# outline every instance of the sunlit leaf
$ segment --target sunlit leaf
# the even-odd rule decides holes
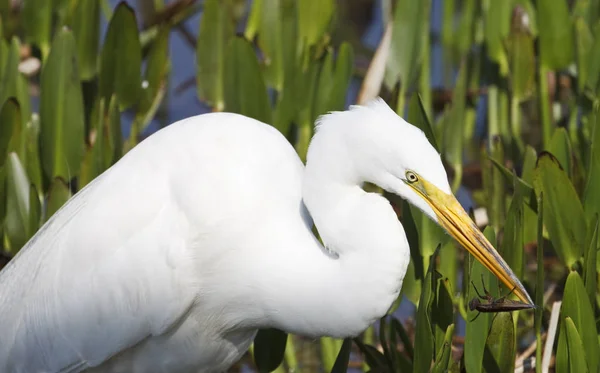
[[[539,29],[540,56],[541,64],[550,69],[559,69],[567,67],[573,60],[573,28],[568,5],[566,0],[536,0]]]
[[[31,115],[31,105],[29,93],[29,87],[25,77],[19,72],[18,68],[20,61],[20,55],[21,45],[18,38],[13,37],[7,49],[0,48],[6,52],[0,57],[4,62],[0,79],[0,106],[10,97],[15,97],[18,101],[20,107],[22,123],[24,125]],[[0,45],[4,45],[4,41],[0,41]]]
[[[16,253],[27,241],[34,232],[30,232],[30,184],[25,169],[16,153],[10,153],[8,157],[6,165],[7,169],[6,180],[6,215],[4,225],[4,229],[10,243],[11,253]]]
[[[425,19],[428,15],[426,11],[428,8],[428,0],[421,1],[397,1],[394,13],[391,46],[385,75],[384,82],[388,89],[393,89],[396,83],[400,80],[401,88],[401,92],[406,92],[409,87],[414,83],[418,75],[422,54],[421,49],[423,45],[421,41],[422,29],[426,24]]]
[[[581,339],[585,353],[587,365],[590,372],[597,372],[600,362],[600,349],[598,341],[598,336],[595,326],[595,320],[593,310],[583,282],[581,278],[577,272],[572,271],[569,275],[566,281],[561,309],[561,319],[567,318],[571,319]],[[569,345],[569,353],[571,351]]]
[[[335,2],[332,0],[304,0],[297,2],[298,28],[298,33],[299,39],[305,50],[318,43],[324,36],[330,25],[331,20],[334,14],[335,8]]]
[[[0,166],[4,165],[9,151],[18,151],[20,147],[18,146],[20,142],[20,138],[14,139],[21,134],[20,133],[21,119],[20,108],[17,102],[13,97],[2,104],[0,111]]]
[[[147,60],[147,63],[142,86],[142,95],[141,104],[139,110],[142,114],[150,110],[159,91],[165,87],[169,69],[169,43],[170,27],[162,27],[151,45]],[[141,128],[140,132],[144,130]]]
[[[38,46],[42,52],[44,57],[48,55],[50,45],[52,26],[53,6],[52,1],[46,0],[25,0],[23,3],[22,15],[23,25],[23,29],[25,33],[25,40],[30,43]]]
[[[257,58],[251,44],[242,38],[233,38],[228,47],[226,55],[225,72],[225,110],[242,114],[266,123],[270,123],[271,117],[271,110],[266,88],[260,67],[258,63]]]
[[[505,224],[501,250],[501,254],[510,268],[512,269],[518,278],[522,278],[524,267],[524,238],[524,215],[523,192],[520,188],[516,187],[507,215]],[[513,289],[506,289],[509,291]]]
[[[568,133],[564,127],[560,127],[555,130],[551,141],[549,150],[556,158],[558,160],[561,167],[571,179],[572,177],[572,152],[571,145],[569,139]]]
[[[108,102],[113,93],[117,95],[119,103],[122,109],[126,109],[137,103],[141,92],[141,47],[138,32],[136,17],[134,11],[126,2],[121,1],[115,10],[109,24],[102,49],[101,57],[99,84],[99,91],[101,95]]]
[[[496,314],[493,319],[492,324],[485,346],[485,350],[483,364],[484,371],[488,373],[497,372],[503,373],[514,372],[516,349],[516,341],[515,328],[512,313],[506,312]]]
[[[584,345],[582,340],[572,319],[567,317],[561,321],[556,356],[556,372],[575,373],[584,373],[589,372],[588,366],[586,363],[586,355]]]
[[[50,188],[48,192],[48,198],[45,216],[45,221],[47,221],[68,201],[71,196],[71,192],[66,182],[60,177],[55,177],[52,181]]]
[[[84,124],[83,101],[76,58],[75,42],[72,33],[66,29],[61,29],[54,40],[47,61],[42,70],[41,83],[40,117],[41,123],[41,141],[40,148],[43,169],[49,178],[60,177],[65,180],[69,180],[78,174],[84,148]]]
[[[491,60],[499,64],[501,73],[505,76],[508,72],[508,58],[502,41],[508,36],[510,29],[510,25],[512,5],[511,1],[490,1],[489,6],[485,12],[485,39],[487,46],[487,53]]]
[[[467,310],[464,358],[465,367],[468,372],[481,372],[488,331],[491,324],[492,315],[488,313],[479,314],[477,310]],[[481,263],[469,255],[470,267],[470,276],[472,283],[467,284],[467,303],[472,299],[478,296],[476,291],[483,292],[484,283],[487,289],[495,298],[498,293],[498,281]],[[496,241],[494,231],[489,225],[484,231],[484,234],[491,244],[495,246]]]
[[[341,45],[334,63],[334,52],[329,50],[326,54],[325,59],[321,67],[315,94],[314,109],[313,118],[332,111],[339,111],[344,109],[345,105],[346,94],[349,86],[353,68],[353,56],[352,47],[347,42]]]
[[[430,260],[429,268],[422,286],[422,290],[416,317],[415,348],[415,353],[413,363],[413,372],[424,372],[429,370],[433,360],[435,348],[434,329],[432,314],[432,309],[435,299],[437,282],[440,277],[439,273],[435,269],[437,250]]]
[[[225,3],[215,0],[208,0],[204,2],[204,9],[201,20],[196,52],[197,68],[198,94],[199,98],[206,101],[218,110],[223,110],[225,105],[224,98],[224,88],[226,53],[229,42],[234,34],[234,26],[232,21],[229,17]]]
[[[455,324],[450,324],[447,329],[445,335],[442,345],[441,349],[438,351],[432,371],[434,373],[444,373],[448,371],[448,367],[451,359],[451,352],[452,340]]]
[[[534,187],[537,195],[543,193],[545,202],[544,215],[544,222],[553,245],[561,261],[570,267],[582,257],[586,233],[586,221],[581,203],[574,188],[565,172],[561,169],[557,160],[549,153],[541,153],[536,166],[534,180]]]
[[[588,238],[586,241],[586,250],[584,264],[585,262],[585,287],[592,307],[592,311],[595,312],[596,307],[596,303],[595,299],[597,291],[597,282],[598,278],[597,265],[598,233],[599,220],[597,215],[595,215],[591,222],[588,232]]]
[[[600,214],[600,116],[596,107],[593,115],[590,116],[591,120],[590,121],[592,135],[589,150],[589,155],[588,170],[586,178],[586,183],[582,198],[583,207],[588,218],[588,219],[596,214]],[[598,47],[600,50],[600,43]]]
[[[331,373],[347,373],[352,343],[352,339],[346,338],[343,342],[342,347],[338,355],[334,365],[332,369],[331,368]]]
[[[71,24],[76,41],[77,47],[77,57],[79,66],[80,78],[83,80],[89,80],[96,75],[98,68],[98,54],[100,38],[100,0],[79,0],[75,9]]]

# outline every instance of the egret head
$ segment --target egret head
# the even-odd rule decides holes
[[[332,145],[345,157],[351,160],[344,177],[360,177],[364,180],[350,180],[358,183],[369,182],[377,185],[389,192],[398,195],[417,207],[446,230],[455,239],[495,275],[523,301],[530,304],[534,304],[520,281],[461,206],[451,191],[447,175],[439,154],[421,130],[402,119],[382,99],[377,99],[364,106],[356,106],[345,112],[330,114],[334,117],[325,117],[322,121],[329,119],[340,126],[346,126],[346,130],[339,143]]]

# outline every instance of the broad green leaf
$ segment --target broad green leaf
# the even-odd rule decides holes
[[[39,194],[34,184],[30,184],[29,201],[29,208],[28,221],[29,225],[27,230],[30,236],[32,236],[36,233],[40,226],[41,222],[41,216],[42,212],[41,207],[41,203],[39,198]]]
[[[434,148],[439,152],[440,150],[430,121],[428,117],[422,102],[421,96],[417,94],[413,94],[409,102],[408,117],[408,121],[422,130],[425,134],[427,138]]]
[[[515,328],[512,313],[507,312],[497,313],[493,319],[489,334],[485,346],[485,350],[483,364],[484,371],[490,373],[503,373],[514,372],[516,349],[516,339]]]
[[[33,233],[29,231],[31,226],[29,214],[30,210],[30,184],[25,169],[16,153],[10,153],[7,160],[6,167],[7,171],[6,178],[6,215],[4,223],[4,229],[10,244],[10,253],[15,254],[27,241]]]
[[[352,343],[352,339],[346,338],[343,342],[342,347],[338,355],[334,365],[332,369],[331,368],[331,373],[347,373]]]
[[[108,102],[113,93],[117,95],[121,109],[127,109],[138,102],[141,91],[141,62],[142,56],[136,18],[134,11],[126,2],[121,1],[115,10],[109,24],[102,49],[101,56],[99,84],[100,95]]]
[[[425,277],[425,268],[423,262],[423,258],[419,249],[420,242],[418,230],[413,217],[411,206],[404,200],[402,200],[402,210],[401,221],[405,231],[409,244],[411,259],[402,285],[401,294],[409,299],[413,304],[417,305],[421,291],[421,284]],[[421,215],[418,215],[418,219],[427,218]]]
[[[505,76],[508,72],[508,57],[502,41],[508,36],[510,29],[512,1],[490,1],[485,12],[485,41],[487,45],[487,54],[491,60],[499,64],[501,74]]]
[[[438,252],[436,249],[429,262],[429,267],[425,279],[423,283],[421,295],[417,311],[416,319],[415,346],[415,353],[413,363],[413,373],[429,371],[433,360],[434,355],[435,341],[434,337],[435,331],[432,316],[432,309],[435,299],[437,282],[440,277],[439,273],[435,269],[436,259]]]
[[[467,310],[467,314],[465,338],[464,361],[466,370],[470,373],[482,372],[482,364],[488,332],[491,323],[492,315],[488,313],[484,313],[480,314],[476,311]],[[470,255],[467,256],[470,263],[470,278],[472,283],[466,284],[467,288],[466,297],[467,295],[466,303],[477,296],[477,291],[482,292],[484,284],[488,291],[495,297],[498,295],[498,281],[480,262],[476,260]],[[493,228],[489,226],[484,229],[484,234],[491,244],[496,247],[496,240]],[[474,286],[478,287],[475,290]]]
[[[48,198],[45,216],[43,220],[47,221],[68,201],[71,196],[71,192],[68,185],[61,177],[57,177],[52,180],[50,188],[48,192]]]
[[[572,152],[568,134],[564,127],[560,127],[555,130],[551,141],[549,150],[556,158],[558,160],[561,167],[566,173],[571,179],[573,174],[572,171],[573,168],[572,163]]]
[[[256,34],[261,27],[262,18],[263,10],[263,0],[253,0],[249,16],[247,21],[246,26],[244,33],[245,38],[249,40],[253,40]],[[268,12],[271,9],[267,9]]]
[[[271,120],[271,111],[269,99],[260,67],[258,63],[256,55],[250,43],[244,39],[236,37],[231,41],[226,54],[225,73],[225,109],[228,111],[242,114],[269,124]]]
[[[464,138],[460,134],[464,133],[464,129],[468,75],[469,64],[465,61],[460,68],[454,89],[452,106],[448,115],[444,123],[443,145],[442,150],[444,155],[444,159],[448,161],[454,170],[454,179],[452,185],[453,192],[456,193],[462,180],[463,158],[463,142]]]
[[[585,88],[590,90],[593,95],[597,96],[600,89],[599,83],[600,81],[600,22],[597,22],[591,26],[593,26],[593,40],[594,40],[588,55],[587,72],[587,77],[585,85]]]
[[[98,70],[98,56],[100,37],[100,0],[78,0],[71,23],[77,46],[77,57],[80,75],[80,80],[91,80],[96,74]]]
[[[439,272],[448,279],[450,284],[457,284],[458,277],[458,273],[459,253],[457,249],[457,243],[453,240],[447,240],[443,245],[440,254]]]
[[[351,45],[345,42],[341,45],[334,64],[334,54],[331,50],[327,52],[320,71],[315,94],[314,109],[313,117],[315,118],[332,111],[339,111],[344,109],[346,98],[346,94],[349,86],[353,68],[353,54]]]
[[[522,278],[524,269],[524,230],[524,208],[522,190],[517,186],[514,193],[507,215],[505,224],[501,250],[501,254],[510,268],[512,269],[518,278]],[[515,185],[517,178],[515,174]],[[513,289],[506,289],[509,291]]]
[[[588,219],[597,214],[600,214],[600,115],[597,107],[590,117],[591,133],[591,140],[589,152],[588,172],[586,178],[586,183],[582,197],[582,201],[585,212]],[[598,46],[600,50],[600,43]]]
[[[543,306],[544,290],[544,248],[543,225],[544,206],[543,195],[539,195],[537,203],[538,207],[537,226],[537,247],[536,251],[537,261],[536,276],[535,299],[536,308],[534,312],[534,324],[537,344],[536,349],[536,361],[542,361],[542,320],[544,308]]]
[[[577,17],[575,20],[575,39],[577,72],[577,84],[579,93],[582,94],[586,83],[588,80],[588,72],[591,52],[594,40],[591,30],[583,17]]]
[[[150,48],[142,87],[142,97],[139,111],[144,114],[150,110],[154,102],[156,97],[160,90],[164,90],[167,83],[169,68],[169,41],[170,27],[163,26],[159,31],[158,35],[154,40]]]
[[[595,326],[595,320],[593,311],[585,286],[578,272],[572,271],[569,275],[566,282],[561,309],[561,319],[567,318],[571,319],[581,339],[585,353],[588,370],[592,372],[597,372],[600,364],[600,349],[598,341],[598,336]]]
[[[597,291],[597,281],[598,277],[597,266],[598,233],[598,226],[599,224],[598,215],[595,215],[589,226],[588,234],[588,238],[586,241],[586,250],[584,263],[585,265],[584,271],[585,277],[585,286],[592,308],[592,312],[595,312],[596,307],[596,303],[595,299]]]
[[[297,2],[298,29],[299,39],[301,44],[305,50],[319,43],[324,36],[328,29],[335,11],[335,2],[332,0],[304,0]]]
[[[207,102],[211,105],[218,111],[224,110],[225,105],[224,99],[225,69],[227,48],[234,33],[234,27],[233,22],[230,18],[225,3],[218,0],[206,0],[204,3],[204,9],[200,23],[196,52],[197,66],[198,97],[202,100]]]
[[[531,184],[527,181],[521,178],[516,177],[516,184],[521,191],[525,202],[534,212],[537,212],[535,191]],[[504,180],[506,184],[511,185],[515,185],[514,174],[510,170],[493,158],[489,158],[492,164],[500,173]],[[532,182],[532,177],[530,179]]]
[[[14,138],[20,136],[21,117],[20,108],[18,103],[15,98],[11,98],[5,102],[4,102],[0,110],[0,166],[4,165],[9,151],[14,151],[18,152],[20,147],[20,138]]]
[[[10,97],[15,97],[18,101],[21,111],[22,125],[25,125],[31,114],[31,105],[29,93],[29,86],[25,77],[19,72],[18,67],[20,60],[20,53],[21,45],[17,37],[13,37],[7,49],[1,48],[1,52],[5,52],[5,55],[0,57],[4,61],[0,81],[0,106]],[[0,41],[0,45],[4,45],[4,41]]]
[[[556,158],[546,152],[540,155],[536,166],[534,178],[534,186],[537,196],[543,193],[545,202],[544,214],[543,218],[550,238],[558,256],[567,266],[571,267],[582,257],[586,233],[586,220],[581,203],[574,188],[565,172],[561,169]]]
[[[66,29],[61,29],[55,38],[47,61],[42,70],[41,80],[40,117],[41,122],[40,143],[42,166],[47,176],[51,179],[58,177],[68,180],[77,176],[83,155],[84,145],[84,122],[83,101],[76,58],[75,42],[72,33]]]
[[[507,42],[507,46],[510,63],[512,90],[514,97],[518,102],[528,97],[534,89],[535,77],[535,67],[534,38],[528,30],[523,30],[520,26],[510,32]]]
[[[40,137],[40,116],[34,113],[26,124],[22,134],[24,150],[23,149],[25,167],[30,181],[36,188],[41,197],[43,192],[42,177],[42,168],[40,158],[40,145],[39,141]]]
[[[269,328],[271,329],[263,329],[259,330],[254,340],[254,360],[258,368],[259,372],[270,372],[274,370],[283,362],[284,354],[287,342],[287,334],[277,329]]]
[[[555,70],[565,68],[573,61],[573,29],[569,11],[568,5],[566,0],[537,0],[537,17],[539,29],[539,37],[540,63],[549,69]]]
[[[392,29],[392,37],[384,81],[387,88],[391,90],[400,79],[401,92],[406,92],[415,81],[418,76],[422,55],[422,50],[423,45],[421,36],[423,32],[423,28],[426,24],[425,19],[429,16],[426,11],[429,7],[429,0],[424,0],[420,1],[398,1],[395,8]]]
[[[266,81],[274,88],[278,91],[282,91],[284,82],[284,77],[285,73],[284,68],[283,35],[282,30],[283,26],[282,11],[282,0],[259,0],[253,7],[253,12],[262,5],[259,17],[260,27],[258,35],[258,44],[264,56],[265,76]]]
[[[443,278],[439,272],[435,272],[435,277],[438,277],[434,290],[435,293],[433,302],[431,306],[431,320],[434,331],[434,349],[433,356],[437,358],[442,350],[445,342],[445,336],[449,327],[453,324],[453,316],[454,318],[452,292],[447,278]]]
[[[586,363],[586,359],[585,346],[580,336],[572,319],[566,316],[561,323],[556,356],[556,372],[573,373],[585,373],[590,371]]]
[[[33,44],[38,46],[42,52],[44,60],[49,52],[52,28],[53,5],[51,0],[25,0],[23,3],[22,15],[23,25],[23,29],[25,33],[25,39],[28,43]]]
[[[445,335],[443,342],[442,347],[437,354],[435,362],[432,371],[434,373],[444,373],[448,371],[448,367],[451,359],[451,353],[452,339],[455,326],[454,324],[450,324],[447,329]]]

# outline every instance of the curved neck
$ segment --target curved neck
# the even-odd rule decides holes
[[[308,228],[287,240],[290,246],[273,250],[270,262],[278,264],[270,268],[270,283],[260,284],[266,289],[264,301],[269,325],[297,334],[315,337],[325,335],[339,338],[357,335],[386,313],[399,294],[409,260],[408,245],[402,227],[387,200],[377,194],[365,193],[352,175],[343,175],[335,170],[349,169],[341,163],[324,161],[333,159],[324,154],[325,158],[309,158],[304,174],[303,199],[315,223],[327,250],[317,240]],[[327,249],[335,254],[328,256]],[[318,142],[310,146],[318,146]]]

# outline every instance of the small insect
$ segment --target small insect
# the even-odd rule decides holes
[[[471,282],[478,296],[472,299],[469,303],[469,308],[471,311],[476,310],[480,312],[470,321],[474,321],[481,313],[487,313],[510,312],[519,310],[535,308],[535,305],[525,303],[518,301],[507,299],[513,292],[516,289],[514,288],[505,296],[495,299],[491,295],[486,288],[482,277],[482,284],[485,295],[481,295],[472,281]],[[479,299],[487,300],[487,303],[482,303]]]

